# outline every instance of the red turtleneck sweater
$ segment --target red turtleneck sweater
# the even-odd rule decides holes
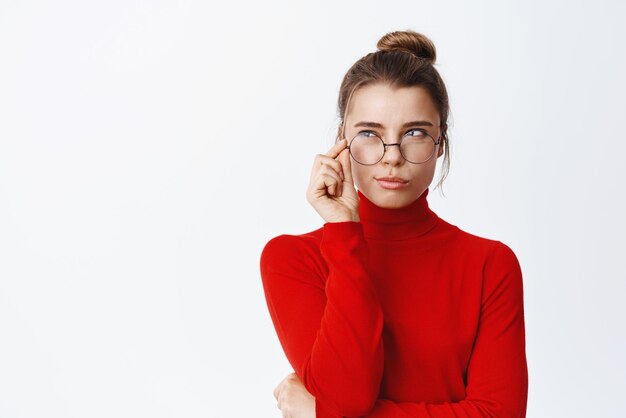
[[[298,235],[282,235],[272,238],[265,246],[260,257],[260,269],[267,305],[280,342],[291,365],[308,391],[316,398],[316,417],[496,417],[500,418],[525,417],[527,399],[528,377],[526,358],[522,273],[514,252],[504,243],[470,234],[438,217],[428,206],[428,188],[416,201],[401,209],[387,209],[376,206],[360,192],[360,222],[325,223],[320,229]]]

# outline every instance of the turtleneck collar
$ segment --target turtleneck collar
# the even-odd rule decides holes
[[[368,238],[382,240],[400,240],[412,238],[423,235],[434,227],[439,218],[429,207],[427,199],[429,187],[415,201],[404,207],[391,209],[379,207],[372,202],[358,189],[357,192],[360,200],[359,207],[360,220],[363,226],[364,234]]]

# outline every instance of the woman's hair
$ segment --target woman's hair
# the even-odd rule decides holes
[[[432,41],[423,34],[411,30],[390,32],[381,37],[377,44],[378,51],[367,54],[354,63],[344,76],[339,92],[338,107],[338,115],[341,121],[340,127],[345,123],[344,118],[349,105],[349,100],[358,88],[369,84],[380,83],[385,83],[394,88],[417,86],[424,87],[429,93],[438,110],[440,116],[442,145],[444,149],[444,158],[442,174],[436,188],[441,186],[449,171],[449,147],[447,131],[448,127],[449,103],[446,87],[438,72],[434,67],[436,56],[436,50]]]

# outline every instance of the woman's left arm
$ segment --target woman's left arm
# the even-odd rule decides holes
[[[424,402],[394,402],[380,398],[367,416],[368,418],[389,417],[405,418],[409,417],[430,418],[485,418],[489,417],[508,418],[524,418],[526,413],[528,386],[528,375],[525,348],[525,332],[522,273],[518,259],[512,250],[506,245],[499,241],[494,244],[484,266],[483,286],[480,321],[467,371],[466,397],[458,402],[428,403]]]
[[[429,403],[425,402],[396,402],[385,399],[378,399],[373,408],[365,417],[372,418],[407,418],[411,417],[426,418],[492,418],[524,418],[526,413],[528,386],[528,374],[525,347],[525,333],[522,274],[519,262],[513,251],[506,245],[497,241],[492,248],[484,268],[480,321],[467,372],[466,397],[458,402]]]

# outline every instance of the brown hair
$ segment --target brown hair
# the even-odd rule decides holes
[[[442,174],[435,188],[441,186],[449,171],[449,145],[447,131],[448,127],[449,103],[446,87],[440,75],[434,67],[436,56],[436,50],[432,41],[423,34],[411,30],[390,32],[381,37],[377,44],[378,51],[369,53],[358,60],[346,73],[340,87],[338,103],[338,114],[343,133],[344,118],[349,105],[349,100],[357,89],[365,85],[377,83],[385,83],[394,88],[417,86],[424,87],[429,93],[438,110],[440,117],[442,145],[444,149],[444,158]]]

